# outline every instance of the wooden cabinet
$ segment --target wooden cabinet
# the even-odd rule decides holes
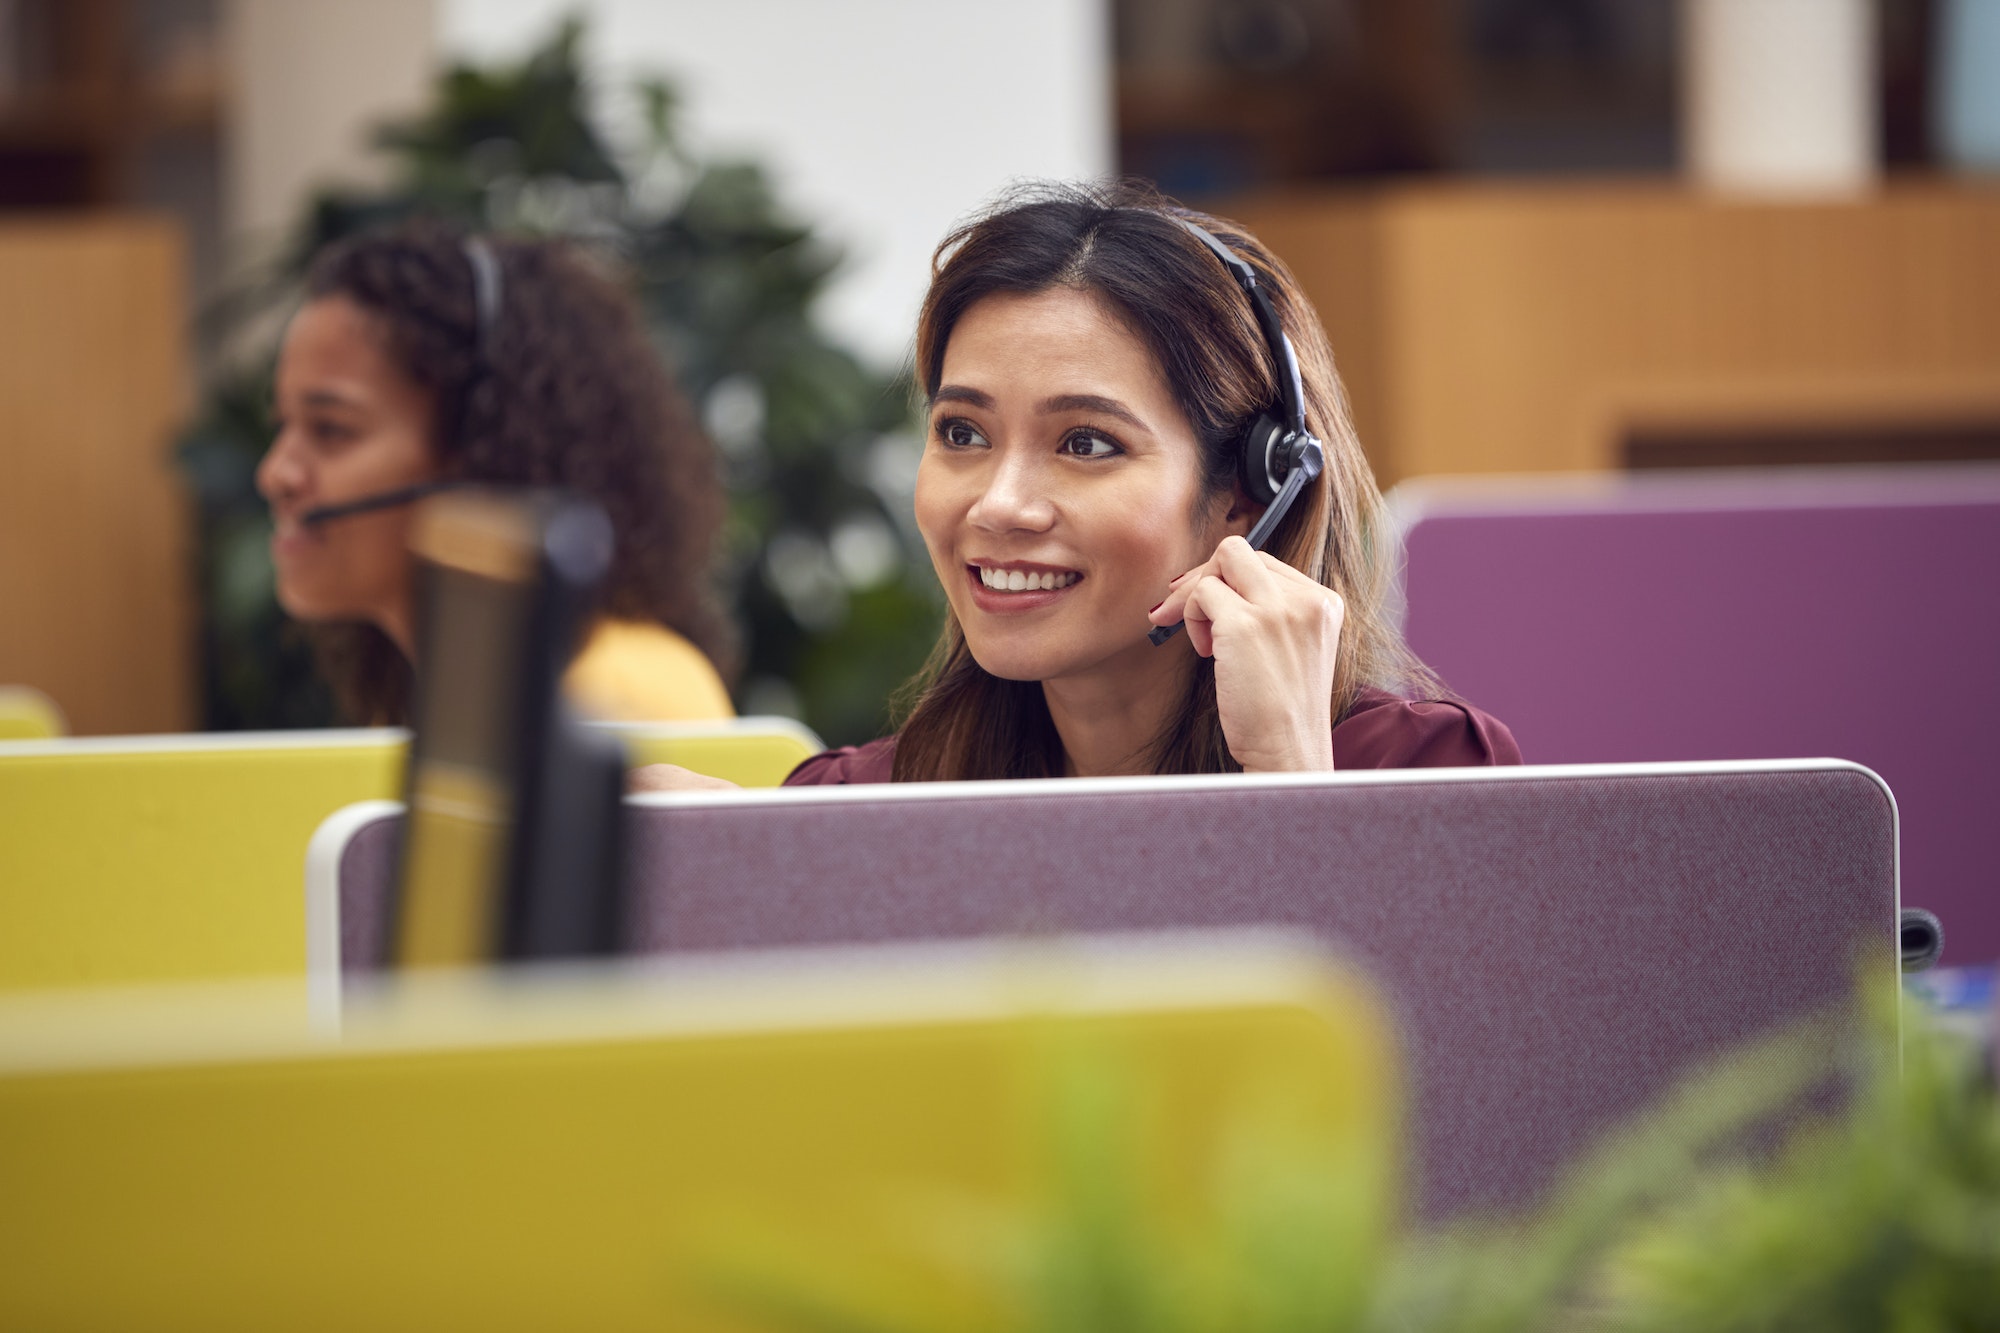
[[[194,724],[189,507],[172,462],[173,433],[188,405],[182,244],[172,223],[106,214],[0,222],[0,684],[31,684],[55,699],[79,734],[186,730]]]
[[[1795,461],[1860,461],[1855,439],[1877,440],[1882,456],[2000,456],[2000,187],[1910,181],[1854,202],[1739,202],[1708,197],[1669,183],[1413,187],[1264,195],[1225,205],[1290,264],[1321,313],[1353,402],[1362,439],[1384,484],[1419,474],[1616,468],[1632,463],[1786,461],[1757,455],[1758,441],[1803,440]]]

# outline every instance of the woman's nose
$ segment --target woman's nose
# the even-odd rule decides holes
[[[1046,473],[1029,458],[1003,453],[995,458],[985,478],[985,485],[969,511],[968,517],[973,526],[989,532],[1026,531],[1045,531],[1054,523],[1055,512]]]
[[[289,432],[281,431],[275,436],[256,469],[255,478],[256,489],[267,504],[274,505],[298,495],[306,485],[305,468],[296,448],[289,443]]]

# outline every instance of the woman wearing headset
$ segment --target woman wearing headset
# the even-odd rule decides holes
[[[655,353],[630,298],[561,242],[470,238],[440,225],[422,224],[360,237],[322,255],[310,273],[306,301],[288,328],[275,378],[278,432],[256,475],[275,522],[272,543],[279,598],[288,613],[312,626],[324,670],[353,720],[378,724],[407,722],[412,690],[414,591],[407,502],[436,483],[465,481],[562,487],[602,505],[612,521],[617,547],[594,625],[565,682],[590,713],[627,720],[731,717],[730,700],[711,659],[727,642],[709,593],[710,560],[723,506],[711,450]]]
[[[1519,763],[1519,752],[1504,725],[1445,693],[1404,645],[1385,608],[1392,577],[1380,496],[1358,445],[1318,319],[1287,271],[1240,227],[1179,209],[1135,186],[1040,189],[954,232],[939,249],[917,332],[916,366],[930,421],[916,488],[916,517],[950,604],[943,633],[897,736],[809,759],[790,779],[793,784]],[[1246,540],[1308,452],[1324,459],[1316,476],[1306,463],[1292,502],[1255,551]],[[674,770],[644,769],[637,786],[711,786]],[[1296,409],[1287,391],[1285,337],[1297,353]],[[1245,267],[1270,307],[1270,328],[1242,279]],[[1316,450],[1292,434],[1298,415]]]

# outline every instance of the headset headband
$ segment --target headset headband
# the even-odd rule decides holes
[[[1171,219],[1185,228],[1215,254],[1246,294],[1275,361],[1284,423],[1289,430],[1303,434],[1305,430],[1304,400],[1301,377],[1293,347],[1251,265],[1207,230],[1184,217],[1168,213]]]
[[[476,324],[475,347],[481,361],[485,361],[490,351],[502,301],[502,280],[500,266],[493,251],[483,238],[469,235],[463,240],[462,248],[472,273],[474,291]]]

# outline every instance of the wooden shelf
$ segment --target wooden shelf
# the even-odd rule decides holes
[[[1636,439],[1766,438],[1822,428],[1830,439],[1907,434],[1914,457],[1927,439],[1992,437],[2000,417],[2000,186],[1915,177],[1852,201],[1798,202],[1721,199],[1669,181],[1560,185],[1410,186],[1361,191],[1298,191],[1240,200],[1220,210],[1245,222],[1289,264],[1318,308],[1333,345],[1364,445],[1384,483],[1419,474],[1620,468]]]
[[[21,85],[0,98],[0,207],[102,207],[132,204],[134,159],[159,140],[192,136],[216,139],[223,123],[225,99],[219,64],[210,45],[215,35],[182,28],[164,51],[140,50],[147,0],[23,0],[9,12],[18,30],[0,33],[0,42],[18,41]]]

